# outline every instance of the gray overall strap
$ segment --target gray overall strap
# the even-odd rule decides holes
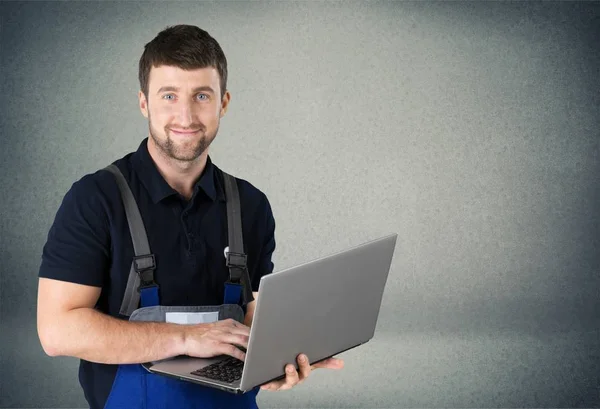
[[[228,232],[228,243],[229,251],[227,255],[227,265],[230,271],[230,281],[234,283],[240,283],[243,287],[242,294],[243,306],[254,300],[247,265],[247,256],[244,252],[241,217],[241,208],[237,183],[234,177],[222,171],[224,181],[226,196]]]
[[[120,315],[130,316],[132,312],[138,308],[140,299],[140,294],[138,290],[141,280],[140,275],[144,274],[144,280],[145,284],[154,282],[153,275],[156,266],[154,256],[150,251],[149,245],[145,229],[138,206],[126,180],[116,165],[112,164],[104,168],[114,174],[120,191],[129,227],[135,255],[130,271],[124,296],[120,310]]]

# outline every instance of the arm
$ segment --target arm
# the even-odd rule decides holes
[[[246,314],[244,319],[244,323],[247,327],[251,327],[257,300],[258,296],[258,292],[253,292],[254,301],[251,302],[247,304]]]
[[[49,356],[72,356],[89,361],[109,364],[124,363],[138,363],[161,359],[185,353],[185,334],[182,327],[175,324],[168,324],[144,322],[130,322],[111,317],[98,311],[93,308],[100,294],[100,288],[44,278],[39,279],[37,315],[37,329],[43,349]]]
[[[93,308],[100,294],[100,288],[44,278],[39,279],[37,321],[38,334],[44,351],[51,356],[71,356],[94,362],[109,364],[122,364],[147,362],[184,354],[201,357],[209,357],[224,353],[244,360],[245,355],[232,344],[247,346],[249,330],[231,319],[210,324],[184,325],[166,323],[144,322],[130,322],[111,317],[98,311]]]
[[[263,219],[265,235],[258,260],[257,264],[251,273],[251,284],[253,292],[254,301],[247,304],[246,315],[245,314],[244,324],[249,327],[251,326],[259,293],[258,292],[260,281],[263,276],[272,273],[274,266],[272,259],[272,255],[275,249],[275,222],[271,207],[267,198],[263,193],[264,221]]]

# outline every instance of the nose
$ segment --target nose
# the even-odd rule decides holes
[[[190,127],[193,122],[193,108],[192,103],[185,101],[180,101],[178,109],[178,121],[180,126],[185,127]]]

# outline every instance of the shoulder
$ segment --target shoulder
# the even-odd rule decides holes
[[[256,212],[265,213],[272,217],[272,211],[268,197],[261,189],[246,179],[239,177],[228,172],[232,176],[233,176],[238,187],[242,209],[242,210]],[[215,166],[217,177],[219,178],[219,182],[223,187],[223,173],[224,171]]]
[[[42,261],[38,276],[100,287],[104,284],[106,270],[110,266],[111,245],[111,225],[120,199],[118,189],[114,177],[109,171],[99,170],[84,175],[73,183],[64,196],[50,228],[42,254]]]
[[[131,165],[129,159],[129,154],[125,157],[118,159],[104,167],[84,175],[74,182],[69,191],[74,195],[89,198],[100,198],[108,194],[118,192],[118,187],[115,181],[115,176],[105,168],[111,165],[116,165],[128,182],[131,178]]]
[[[121,201],[120,196],[120,192],[116,183],[115,176],[104,168],[83,175],[73,183],[64,196],[62,206],[66,206],[80,215],[84,215],[88,212],[92,212],[96,217],[104,215],[107,217]],[[126,180],[130,179],[131,170],[128,155],[113,162],[119,169],[124,176]]]

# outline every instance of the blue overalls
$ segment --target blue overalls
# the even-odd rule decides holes
[[[256,399],[259,387],[242,394],[236,394],[161,375],[153,374],[146,369],[152,363],[119,365],[110,394],[105,405],[105,409],[196,409],[257,408]],[[215,306],[160,307],[158,285],[154,280],[155,259],[149,248],[148,241],[139,210],[127,183],[116,165],[110,165],[106,169],[115,175],[121,194],[131,233],[135,253],[120,313],[129,316],[132,321],[142,312],[151,312],[166,309],[170,311],[222,311],[223,307]],[[244,305],[253,300],[242,241],[239,196],[235,179],[231,176],[223,172],[226,194],[229,237],[229,250],[226,261],[230,271],[230,280],[225,283],[224,305],[229,304],[232,308],[226,308],[237,312],[222,316],[219,312],[219,319],[232,318],[242,322],[244,314],[240,304]]]

